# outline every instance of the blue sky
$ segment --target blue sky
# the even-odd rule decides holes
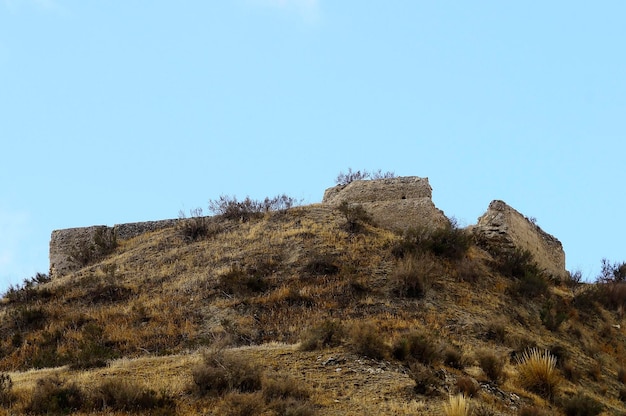
[[[598,273],[601,259],[626,260],[624,237],[626,126],[626,5],[623,1],[475,2],[281,0],[169,1],[0,0],[0,291],[39,271],[48,272],[48,239],[53,229],[178,217],[179,210],[207,206],[208,200],[223,194],[261,198],[283,193],[317,203],[340,171],[349,167],[430,177],[435,205],[465,224],[473,224],[493,199],[502,199],[560,239],[566,251],[568,270],[580,269],[589,280]]]

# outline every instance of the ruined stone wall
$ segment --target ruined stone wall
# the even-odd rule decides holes
[[[482,244],[502,250],[518,249],[527,250],[533,255],[534,259],[542,270],[556,278],[565,278],[567,274],[565,267],[565,254],[561,243],[558,239],[544,231],[540,227],[504,202],[499,200],[494,200],[490,204],[486,213],[479,218],[477,224],[471,228]]]
[[[410,227],[438,227],[448,224],[448,220],[442,211],[435,207],[432,201],[432,190],[428,178],[414,177],[398,177],[373,180],[358,180],[345,185],[341,185],[326,189],[322,203],[337,206],[344,202],[359,204],[370,214],[378,225],[391,229],[404,230]]]
[[[114,233],[118,240],[127,240],[142,234],[165,228],[174,226],[178,220],[174,219],[143,222],[120,224],[110,227],[104,225],[56,230],[52,231],[49,249],[50,271],[50,277],[58,277],[78,269],[82,266],[75,258],[78,251],[82,248],[93,246],[95,244],[94,237],[98,232],[103,230]]]

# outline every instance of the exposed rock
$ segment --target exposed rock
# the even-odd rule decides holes
[[[558,239],[542,230],[540,227],[504,202],[499,200],[493,200],[489,206],[487,212],[478,219],[478,223],[472,229],[481,244],[501,250],[510,250],[515,249],[528,250],[533,256],[539,267],[549,275],[559,278],[564,278],[567,273],[565,267],[565,254],[561,243]]]
[[[429,184],[428,178],[412,177],[399,177],[373,180],[358,180],[345,185],[340,185],[326,190],[324,194],[323,203],[337,206],[344,202],[359,204],[370,214],[378,225],[388,228],[402,230],[412,227],[422,226],[435,228],[447,225],[449,221],[441,210],[437,209],[432,201],[432,189]]]

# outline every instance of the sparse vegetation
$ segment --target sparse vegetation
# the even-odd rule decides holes
[[[202,208],[191,209],[189,217],[183,211],[179,211],[179,220],[177,223],[177,228],[184,241],[193,242],[203,238],[207,238],[215,235],[222,231],[222,226],[215,222],[209,217],[204,215]]]
[[[335,181],[336,185],[346,185],[352,182],[358,180],[379,179],[394,178],[396,173],[388,171],[383,173],[380,169],[376,171],[372,172],[365,170],[354,171],[349,167],[348,170],[345,174],[343,171],[339,173]]]
[[[112,378],[101,381],[90,395],[88,399],[89,403],[88,407],[98,411],[106,411],[143,412],[158,409],[162,415],[173,413],[175,407],[175,403],[171,397],[164,393],[160,393],[141,385],[119,378]]]
[[[283,212],[299,204],[297,200],[284,194],[271,197],[267,197],[262,201],[258,200],[254,200],[248,197],[240,201],[234,196],[229,196],[223,195],[216,199],[209,201],[209,211],[226,219],[231,220],[238,220],[242,222],[246,222],[254,218],[258,218],[264,214],[271,211]]]
[[[369,224],[359,211],[350,213],[359,226],[350,230],[348,216],[324,204],[285,210],[271,202],[245,203],[242,208],[263,207],[228,217],[219,215],[192,222],[201,212],[189,212],[190,230],[181,230],[182,222],[120,242],[113,252],[53,281],[41,273],[5,293],[0,313],[0,414],[128,414],[179,415],[212,414],[236,415],[391,414],[441,414],[450,393],[463,395],[474,416],[572,414],[592,414],[598,408],[617,414],[626,413],[623,318],[625,309],[621,264],[606,261],[602,279],[594,283],[549,281],[524,251],[506,255],[477,246],[455,223],[436,232],[425,228],[404,233]],[[564,376],[564,381],[531,374],[523,382],[522,357],[541,345],[555,359],[554,374]]]
[[[27,411],[37,414],[59,414],[68,413],[82,409],[85,398],[83,393],[75,383],[69,383],[55,376],[43,378],[38,380],[35,388],[31,396]]]
[[[562,407],[566,416],[596,416],[603,412],[603,406],[594,399],[582,393],[578,393],[570,397],[562,400]]]
[[[262,375],[259,369],[249,362],[240,357],[225,354],[223,350],[206,350],[203,355],[203,361],[193,369],[193,381],[197,391],[200,395],[221,394],[228,391],[251,392],[257,391],[261,389]]]

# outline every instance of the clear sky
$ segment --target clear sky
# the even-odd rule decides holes
[[[503,199],[563,242],[569,271],[580,269],[588,280],[598,275],[601,260],[626,261],[625,191],[626,123],[626,1],[437,1],[271,0],[170,1],[0,0],[0,290],[48,268],[48,243],[52,229],[173,218],[182,210],[207,206],[208,200],[223,194],[257,198],[284,193],[309,203],[318,202],[340,171],[348,167],[430,177],[435,205],[464,224],[473,224],[493,199]]]

